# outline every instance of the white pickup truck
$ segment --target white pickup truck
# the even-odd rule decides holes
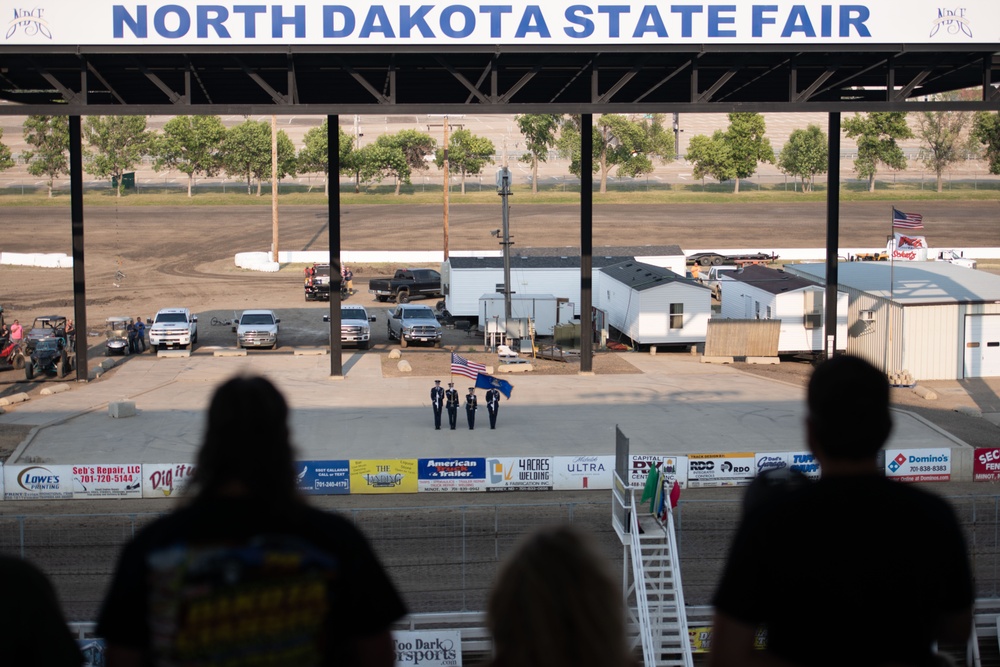
[[[159,349],[176,348],[184,349],[192,348],[197,341],[197,316],[192,314],[188,308],[166,308],[158,311],[149,328],[149,343],[154,352]]]
[[[943,261],[973,269],[977,269],[977,263],[975,259],[966,258],[958,252],[954,250],[944,250],[939,252],[937,259],[937,261]]]

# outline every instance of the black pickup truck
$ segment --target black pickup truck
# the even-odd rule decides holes
[[[421,296],[430,298],[442,296],[441,281],[440,273],[436,270],[428,269],[407,268],[409,269],[398,269],[391,278],[377,278],[369,280],[369,292],[374,295],[377,301],[384,302],[393,299],[399,303],[407,303],[412,297]]]

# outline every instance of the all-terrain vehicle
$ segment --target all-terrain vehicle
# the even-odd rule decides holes
[[[63,340],[55,337],[39,339],[31,350],[30,357],[25,361],[25,378],[30,381],[37,377],[45,376],[62,378],[74,368],[73,358],[67,353]]]
[[[26,334],[24,338],[26,349],[29,352],[33,350],[40,341],[49,339],[58,340],[62,342],[64,348],[68,346],[66,334],[67,326],[67,319],[65,316],[52,315],[36,317],[31,328]]]
[[[130,354],[128,335],[128,327],[132,320],[127,317],[113,317],[106,318],[106,331],[105,356],[120,355],[126,356]]]

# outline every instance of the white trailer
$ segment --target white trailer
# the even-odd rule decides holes
[[[533,322],[536,335],[543,336],[552,336],[558,320],[558,315],[560,299],[550,294],[535,295],[521,294],[511,295],[511,319],[529,319]],[[505,322],[505,300],[503,294],[485,294],[480,297],[479,323]]]

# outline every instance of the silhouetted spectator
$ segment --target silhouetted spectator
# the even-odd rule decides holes
[[[0,590],[3,594],[4,604],[0,605],[0,650],[3,664],[14,665],[38,665],[48,667],[79,667],[83,662],[83,657],[66,623],[54,590],[49,580],[38,568],[26,561],[6,556],[0,556]]]

